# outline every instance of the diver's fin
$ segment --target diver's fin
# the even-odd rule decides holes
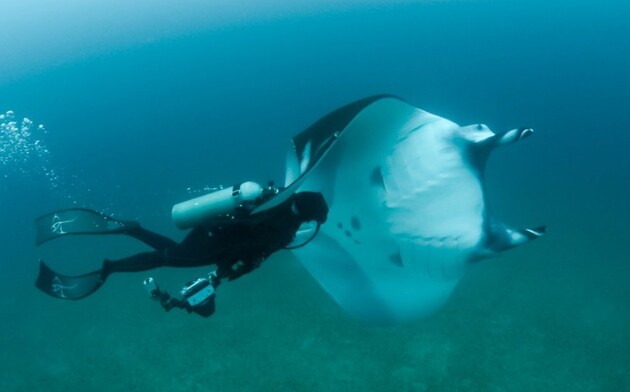
[[[45,242],[66,235],[73,234],[117,234],[138,226],[138,222],[116,220],[99,212],[87,209],[76,208],[57,211],[41,216],[35,220],[36,228],[36,246]]]
[[[96,291],[104,282],[107,276],[105,272],[101,270],[96,271],[79,276],[74,277],[66,276],[56,273],[51,269],[40,259],[40,269],[38,277],[36,281],[35,286],[45,293],[56,298],[76,300],[86,297]]]

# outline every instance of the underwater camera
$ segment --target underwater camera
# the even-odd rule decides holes
[[[191,282],[189,282],[181,289],[180,293],[183,299],[185,299],[192,311],[204,317],[207,317],[213,313],[215,309],[215,305],[214,301],[215,295],[215,288],[213,284],[213,277],[211,273],[206,277],[200,277]]]
[[[143,285],[150,296],[155,299],[159,300],[163,308],[168,311],[174,308],[186,309],[190,313],[195,313],[203,317],[208,317],[214,313],[215,309],[215,288],[218,286],[220,281],[215,272],[211,272],[205,277],[199,277],[192,281],[184,285],[180,291],[181,299],[172,298],[166,291],[161,291],[155,280],[150,277],[143,281]]]

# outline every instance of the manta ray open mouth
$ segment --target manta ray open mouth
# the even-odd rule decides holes
[[[495,147],[512,143],[531,135],[533,131],[528,128],[516,129],[497,135],[484,125],[478,124],[462,127],[448,120],[416,108],[393,96],[375,96],[352,103],[325,116],[292,139],[287,161],[286,194],[306,190],[322,192],[330,207],[328,220],[317,237],[306,247],[294,251],[304,265],[326,291],[351,315],[371,323],[389,324],[430,315],[442,306],[462,276],[467,264],[542,236],[545,229],[513,229],[489,214],[485,204],[483,170],[488,156]],[[271,207],[270,203],[259,208],[262,210]],[[278,197],[273,206],[283,199]]]

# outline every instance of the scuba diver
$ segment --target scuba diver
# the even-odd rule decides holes
[[[35,286],[45,293],[57,298],[76,300],[86,297],[100,288],[111,273],[144,271],[162,267],[196,267],[216,264],[216,270],[185,285],[180,292],[182,298],[173,298],[167,292],[160,289],[153,278],[146,278],[143,283],[151,297],[159,301],[166,311],[179,308],[207,317],[215,312],[215,290],[223,279],[230,281],[250,272],[260,266],[262,262],[275,252],[282,249],[292,249],[305,245],[316,235],[320,227],[327,219],[328,207],[321,192],[302,192],[294,193],[277,188],[271,183],[265,188],[254,182],[245,182],[229,188],[225,188],[178,204],[173,207],[172,216],[178,228],[191,230],[181,243],[143,228],[138,222],[118,220],[93,210],[75,208],[54,212],[36,219],[37,245],[65,235],[94,234],[123,234],[143,242],[155,250],[137,254],[118,260],[105,259],[101,269],[79,276],[65,276],[57,273],[40,260],[40,270]]]

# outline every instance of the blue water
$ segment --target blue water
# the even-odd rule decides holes
[[[0,378],[0,390],[187,391],[333,390],[610,391],[630,390],[630,271],[628,267],[630,145],[630,6],[620,1],[512,1],[413,2],[386,6],[357,6],[257,19],[215,27],[212,23],[128,45],[104,45],[86,55],[40,64],[0,79],[0,114],[12,109],[19,121],[26,116],[34,122],[28,147],[38,138],[48,151],[3,161],[0,171],[0,362],[6,370]],[[209,187],[246,180],[282,182],[288,139],[328,112],[350,101],[377,93],[392,93],[419,107],[462,124],[485,123],[498,133],[524,124],[537,130],[526,142],[500,150],[489,160],[487,176],[490,201],[497,214],[515,226],[549,225],[546,238],[472,267],[445,308],[432,318],[392,328],[373,329],[349,319],[289,254],[277,255],[249,277],[223,286],[217,312],[210,320],[160,311],[146,297],[139,284],[146,274],[115,275],[96,295],[79,302],[54,301],[34,289],[38,257],[71,274],[96,268],[103,257],[124,255],[142,249],[125,239],[64,240],[35,249],[32,219],[51,210],[81,205],[140,221],[179,240],[185,234],[174,229],[169,216],[171,206]],[[155,274],[173,289],[202,271],[164,270]],[[11,62],[12,53],[2,53],[2,61]],[[36,131],[39,123],[45,124],[46,134]]]

